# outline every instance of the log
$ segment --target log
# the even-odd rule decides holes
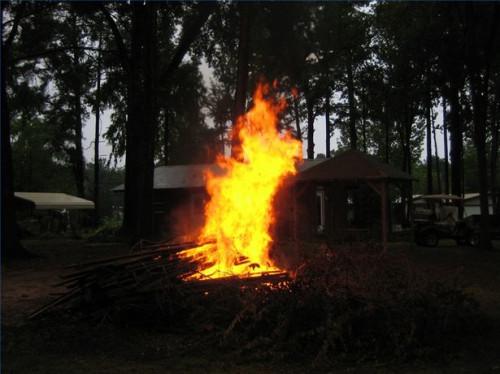
[[[179,252],[186,249],[189,249],[213,243],[213,241],[209,241],[201,243],[185,243],[170,247],[171,246],[150,251],[146,251],[144,250],[136,253],[125,255],[116,256],[110,257],[103,259],[89,262],[81,264],[74,264],[66,266],[65,269],[78,268],[83,268],[95,265],[101,265],[107,263],[112,263],[118,260],[124,259],[144,257],[149,257],[166,252],[171,254]]]
[[[66,302],[77,295],[81,291],[79,290],[74,290],[74,291],[62,295],[51,302],[45,305],[31,313],[28,317],[28,319],[31,319],[56,306],[61,304],[64,302]]]
[[[33,312],[28,318],[33,318],[45,312],[63,304],[72,307],[79,298],[87,303],[94,301],[101,307],[103,300],[112,304],[125,303],[129,300],[145,300],[149,295],[172,291],[191,297],[202,297],[229,288],[234,289],[272,284],[278,284],[289,280],[288,274],[281,271],[273,271],[248,274],[244,276],[231,275],[224,277],[216,278],[208,276],[202,276],[198,279],[192,278],[212,266],[203,255],[189,256],[179,256],[183,251],[214,242],[197,243],[193,242],[172,244],[160,243],[145,244],[141,242],[141,251],[130,254],[106,258],[81,264],[75,264],[65,267],[75,271],[61,276],[62,281],[54,285],[54,287],[65,286],[66,291],[54,300]],[[249,264],[248,259],[241,257],[237,265]]]

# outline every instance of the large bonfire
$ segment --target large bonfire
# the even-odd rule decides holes
[[[271,259],[269,251],[272,240],[269,232],[274,219],[273,198],[285,177],[296,173],[296,164],[301,158],[302,150],[301,143],[288,132],[280,133],[278,126],[278,118],[285,105],[284,99],[277,100],[265,97],[269,92],[269,86],[260,84],[254,93],[252,109],[238,119],[235,129],[241,143],[241,153],[239,158],[227,158],[220,154],[216,162],[225,172],[221,175],[206,173],[206,183],[209,199],[205,207],[205,224],[198,239],[212,243],[183,252],[181,257],[193,257],[199,260],[201,264],[197,278],[216,278],[234,275],[250,276],[257,273],[279,270]]]

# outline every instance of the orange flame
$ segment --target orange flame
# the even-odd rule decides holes
[[[296,164],[301,157],[302,145],[288,132],[281,135],[277,128],[279,114],[284,108],[285,100],[276,101],[263,97],[268,93],[268,85],[259,85],[254,93],[252,109],[238,119],[235,129],[241,142],[242,159],[218,157],[217,163],[226,172],[221,175],[207,173],[207,190],[210,198],[205,207],[205,223],[200,240],[215,240],[215,244],[209,244],[188,251],[185,255],[204,259],[205,268],[200,270],[201,276],[220,277],[231,275],[250,275],[257,272],[278,270],[269,255],[269,250],[272,240],[269,231],[274,220],[273,199],[280,185],[286,176],[296,174]]]

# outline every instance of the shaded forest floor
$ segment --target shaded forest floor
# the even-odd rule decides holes
[[[39,257],[4,265],[2,269],[2,373],[166,373],[170,372],[195,373],[201,372],[256,373],[286,373],[324,372],[305,364],[251,361],[235,354],[218,348],[216,342],[208,340],[203,332],[181,330],[171,326],[167,328],[157,328],[82,321],[66,314],[52,314],[28,322],[26,318],[30,312],[48,301],[52,292],[58,292],[49,285],[56,282],[64,266],[74,263],[126,253],[128,248],[119,244],[104,244],[73,240],[31,240],[25,242],[26,247]],[[466,247],[457,247],[450,243],[444,243],[438,248],[407,247],[401,246],[391,249],[396,255],[405,255],[411,264],[431,277],[446,278],[457,275],[467,291],[475,296],[485,317],[485,325],[462,351],[438,361],[422,361],[409,363],[379,364],[374,363],[346,364],[332,368],[332,372],[390,373],[394,372],[435,373],[500,373],[500,245],[497,241],[495,250],[488,252]]]

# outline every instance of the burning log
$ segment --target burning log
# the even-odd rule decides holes
[[[206,244],[214,243],[212,240],[200,243],[193,242],[173,244],[161,242],[153,243],[150,246],[140,245],[141,251],[126,255],[109,257],[104,259],[93,261],[82,264],[75,264],[67,266],[66,269],[77,268],[81,268],[79,269],[90,267],[93,265],[101,265],[109,262],[115,264],[119,260],[124,260],[139,259],[143,257],[149,257],[153,255],[173,254],[181,251],[185,249],[200,247]],[[132,246],[132,252],[136,249],[138,245]]]

